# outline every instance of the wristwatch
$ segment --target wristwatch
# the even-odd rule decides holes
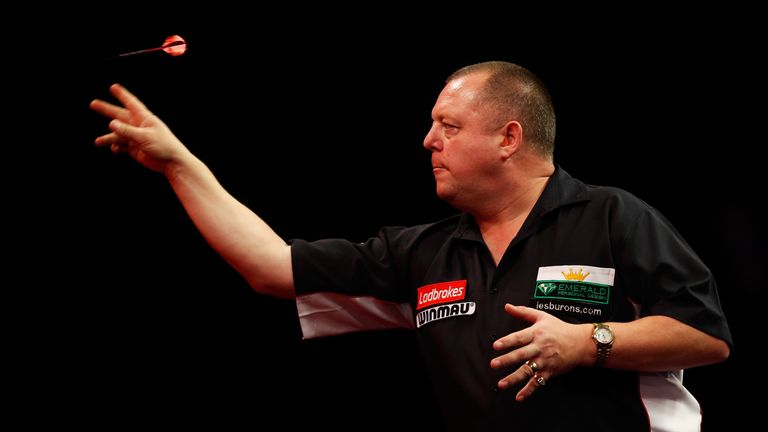
[[[594,323],[594,325],[592,337],[595,342],[597,347],[597,360],[595,364],[597,366],[601,366],[607,359],[610,353],[614,340],[614,335],[609,325],[602,323]]]

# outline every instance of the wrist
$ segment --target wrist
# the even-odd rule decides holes
[[[599,367],[603,367],[610,356],[615,338],[613,331],[609,324],[605,323],[593,323],[592,340],[594,341],[595,349],[594,348],[595,357],[594,366]]]
[[[595,343],[592,337],[594,329],[593,324],[580,324],[581,330],[579,340],[582,341],[581,345],[581,360],[580,365],[586,367],[591,367],[597,362],[597,351],[595,347]]]
[[[168,180],[172,183],[180,177],[184,177],[190,173],[196,171],[195,163],[198,163],[204,166],[204,164],[200,161],[189,151],[184,151],[167,159],[164,163],[162,170],[162,172]]]

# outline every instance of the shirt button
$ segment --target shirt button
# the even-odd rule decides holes
[[[493,333],[490,337],[491,342],[494,342],[497,338],[498,337],[494,334]]]
[[[494,294],[499,292],[497,287],[492,287],[490,290],[490,292]]]
[[[498,386],[499,385],[494,385],[492,391],[495,393],[499,392],[500,390]]]

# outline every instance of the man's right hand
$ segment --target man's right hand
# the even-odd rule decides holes
[[[189,154],[188,150],[164,123],[156,116],[135,96],[119,84],[114,84],[110,87],[110,91],[124,106],[119,106],[97,99],[90,102],[90,108],[112,120],[109,124],[110,133],[101,136],[95,139],[95,144],[100,147],[109,146],[114,153],[125,152],[144,166],[158,172],[164,172],[172,162],[177,161]]]

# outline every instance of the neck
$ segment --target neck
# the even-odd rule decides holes
[[[553,163],[548,163],[535,170],[520,170],[528,173],[523,176],[511,176],[504,181],[509,187],[495,194],[494,200],[484,202],[483,205],[468,211],[475,219],[482,230],[484,226],[502,225],[520,219],[525,219],[543,192],[549,179],[554,172],[554,167]]]
[[[499,199],[495,201],[495,205],[485,205],[482,211],[470,211],[478,225],[483,238],[493,257],[494,261],[498,264],[511,241],[515,238],[526,219],[544,190],[548,181],[554,170],[553,165],[551,171],[545,170],[534,176],[528,176],[513,183],[509,189],[510,193],[500,194]]]
[[[520,220],[524,220],[530,212],[546,186],[549,176],[533,178],[514,187],[520,192],[509,197],[507,201],[502,203],[492,209],[486,209],[489,211],[472,213],[482,232],[485,227],[490,228],[494,226],[503,225]]]

